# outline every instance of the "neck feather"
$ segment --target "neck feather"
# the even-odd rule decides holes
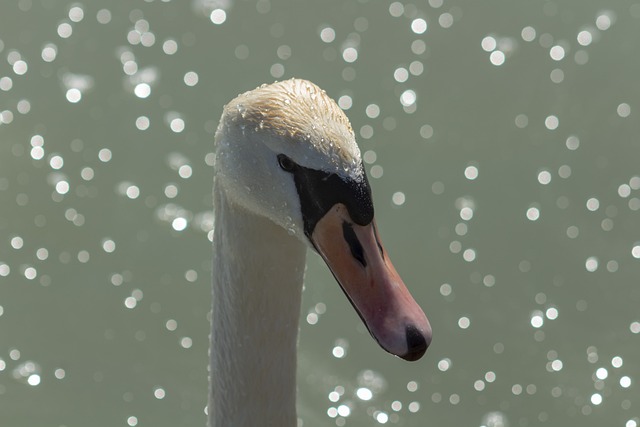
[[[226,426],[251,426],[262,425],[293,426],[297,425],[295,405],[296,383],[296,351],[299,315],[306,249],[304,244],[268,219],[249,212],[243,208],[230,204],[222,189],[214,187],[215,219],[213,269],[213,292],[210,361],[209,425],[213,427]]]

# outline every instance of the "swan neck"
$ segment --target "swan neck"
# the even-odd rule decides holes
[[[306,248],[302,242],[268,219],[252,213],[231,203],[222,188],[214,185],[214,218],[213,295],[211,325],[209,423],[210,427],[268,425],[293,426],[297,424],[295,404],[296,384],[296,350],[302,286],[304,272]]]

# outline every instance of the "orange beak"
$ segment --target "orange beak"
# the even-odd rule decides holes
[[[318,221],[311,236],[312,243],[327,264],[375,340],[387,351],[406,360],[413,361],[421,358],[431,342],[432,332],[428,319],[411,295],[389,259],[378,237],[375,221],[371,221],[368,225],[357,225],[351,218],[345,205],[338,202]]]

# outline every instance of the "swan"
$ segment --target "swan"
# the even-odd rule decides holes
[[[215,135],[213,267],[213,294],[210,345],[210,383],[208,411],[209,426],[296,426],[296,349],[306,251],[308,246],[322,257],[373,337],[385,351],[410,361],[418,360],[431,342],[431,327],[427,318],[410,294],[394,268],[380,240],[375,221],[370,189],[354,134],[348,119],[335,102],[315,84],[299,78],[261,86],[238,96],[225,106]]]

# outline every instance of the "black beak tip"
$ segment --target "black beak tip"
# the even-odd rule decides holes
[[[407,353],[401,356],[402,359],[409,361],[417,361],[424,355],[431,341],[431,334],[425,335],[413,325],[407,325],[406,328]]]

